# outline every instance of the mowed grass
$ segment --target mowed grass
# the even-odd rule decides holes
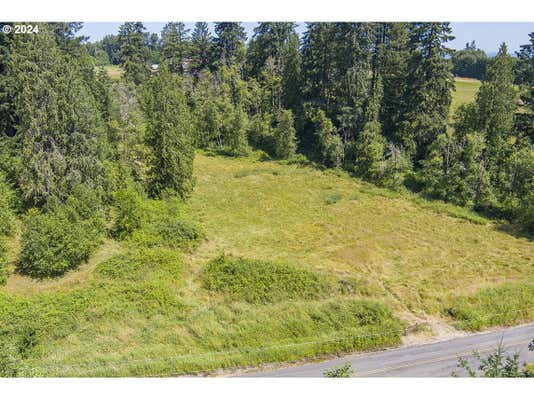
[[[481,85],[481,81],[471,78],[467,78],[455,77],[455,92],[453,92],[451,107],[450,112],[451,120],[455,112],[460,105],[474,101],[477,92]]]

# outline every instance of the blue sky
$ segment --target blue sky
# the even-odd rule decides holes
[[[534,31],[534,22],[518,22],[508,23],[504,22],[488,23],[475,22],[477,23],[461,22],[463,23],[452,23],[453,33],[457,38],[449,44],[456,49],[460,49],[464,47],[466,42],[475,40],[478,47],[489,53],[496,53],[501,42],[506,42],[510,51],[517,51],[520,45],[528,42],[528,33]],[[116,34],[121,23],[106,22],[104,23],[96,23],[86,22],[81,33],[90,37],[91,41],[99,40],[104,36],[111,33]],[[152,22],[143,23],[149,32],[160,32],[165,23]],[[243,24],[249,38],[252,34],[253,30],[257,23],[247,22]],[[300,23],[297,29],[300,34],[306,29],[304,23]],[[186,23],[188,28],[192,28],[195,23]]]

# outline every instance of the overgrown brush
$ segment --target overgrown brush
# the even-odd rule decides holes
[[[223,255],[211,261],[204,270],[202,277],[203,286],[208,290],[225,293],[235,300],[241,300],[252,303],[269,303],[288,300],[299,300],[324,298],[336,290],[333,280],[328,277],[294,266],[266,261],[229,257]]]
[[[506,326],[515,324],[522,321],[534,318],[534,284],[506,284],[499,287],[483,289],[470,296],[465,296],[457,298],[446,312],[453,318],[458,321],[455,325],[460,329],[475,331],[480,330],[488,327],[500,325]]]
[[[40,212],[34,209],[30,210],[24,221],[21,239],[21,249],[18,266],[19,271],[30,276],[39,278],[59,276],[79,266],[82,262],[87,261],[96,248],[100,245],[104,228],[102,216],[97,214],[88,218],[84,215],[66,205],[58,206],[47,212]]]
[[[175,199],[170,199],[163,201],[148,201],[143,204],[143,217],[140,228],[134,231],[131,236],[131,242],[137,246],[152,247],[164,246],[177,249],[186,250],[192,250],[201,242],[204,237],[203,229],[188,216],[182,203]]]

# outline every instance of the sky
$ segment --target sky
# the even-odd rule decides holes
[[[509,51],[512,52],[519,50],[519,46],[528,42],[528,34],[534,31],[534,22],[514,22],[510,23],[506,22],[471,22],[462,22],[460,23],[452,23],[453,34],[457,37],[453,41],[449,43],[451,48],[458,49],[462,49],[466,43],[475,40],[477,46],[491,55],[497,52],[499,45],[503,42],[507,43]],[[105,22],[86,22],[80,34],[90,37],[90,41],[97,41],[107,34],[116,34],[121,23]],[[143,23],[149,32],[153,32],[160,33],[165,23],[151,22]],[[243,23],[247,33],[247,37],[251,37],[254,28],[258,23],[248,22]],[[298,23],[297,32],[302,33],[305,29],[305,23]],[[186,23],[187,28],[192,29],[195,23]]]

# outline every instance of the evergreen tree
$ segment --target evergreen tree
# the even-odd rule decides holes
[[[187,36],[189,30],[185,28],[185,24],[181,22],[169,22],[164,27],[161,34],[162,42],[162,55],[163,61],[167,63],[169,70],[174,73],[178,72],[183,74],[184,70],[184,62],[189,50],[189,44]]]
[[[416,161],[423,159],[429,146],[438,135],[445,133],[454,84],[449,61],[445,58],[452,52],[444,45],[453,38],[449,23],[416,23],[411,25],[409,42],[410,50],[410,58],[408,64],[408,73],[405,92],[403,98],[403,112],[399,138],[400,142]]]
[[[534,114],[534,32],[529,33],[529,43],[520,46],[520,50],[517,54],[518,61],[517,63],[516,80],[522,87],[522,98],[526,105],[530,108],[530,112]]]
[[[295,96],[298,90],[299,59],[298,50],[298,36],[294,30],[296,23],[260,23],[254,30],[254,35],[247,49],[247,67],[249,76],[258,79],[270,94],[271,113],[277,114],[282,108],[295,107],[297,103]]]
[[[403,119],[403,100],[406,94],[406,83],[408,76],[408,63],[410,54],[409,45],[409,24],[405,23],[383,23],[378,25],[377,36],[377,66],[378,72],[382,78],[383,88],[382,104],[379,112],[384,134],[387,139],[393,142],[397,145],[403,144],[399,133],[401,123]]]
[[[240,23],[226,22],[215,23],[215,32],[216,36],[214,41],[216,47],[217,57],[225,64],[230,64],[234,62],[241,63],[244,59],[246,34],[244,28]]]
[[[85,73],[89,68],[81,69],[79,60],[74,60],[60,49],[54,38],[47,30],[43,29],[38,35],[22,35],[17,38],[8,60],[8,74],[15,88],[14,111],[17,116],[16,138],[21,160],[20,169],[17,173],[18,184],[25,202],[31,205],[43,205],[53,198],[64,199],[72,192],[73,188],[82,184],[93,189],[99,189],[105,176],[102,163],[105,139],[103,122],[100,116],[99,106],[86,79]]]
[[[508,192],[507,187],[510,181],[509,159],[513,153],[514,131],[514,116],[517,106],[517,93],[514,87],[513,60],[507,53],[506,45],[502,44],[497,55],[487,68],[487,79],[480,88],[476,98],[478,120],[476,122],[478,130],[484,133],[487,143],[485,157],[491,177],[493,187],[503,195]]]
[[[196,73],[211,66],[211,62],[213,55],[213,40],[206,22],[197,22],[192,34],[191,49],[192,58],[191,63],[191,70]]]
[[[281,114],[277,125],[274,130],[274,153],[277,158],[288,159],[294,155],[296,148],[296,134],[294,126],[294,118],[291,110],[284,110]]]
[[[126,22],[119,27],[118,41],[120,45],[121,57],[121,65],[125,72],[125,78],[137,84],[144,82],[147,79],[149,70],[146,60],[146,52],[144,34],[145,26],[140,22]]]
[[[384,138],[381,134],[381,125],[378,119],[378,113],[382,95],[382,86],[380,78],[377,77],[373,86],[373,90],[372,98],[366,111],[366,122],[362,130],[357,137],[355,145],[355,157],[354,170],[359,176],[372,182],[379,183],[382,177],[383,171],[383,161],[386,142]]]
[[[486,53],[482,50],[477,48],[475,42],[473,41],[470,43],[466,43],[465,49],[456,51],[453,53],[451,58],[453,66],[453,72],[456,76],[480,79],[484,79],[485,71],[488,60]]]
[[[190,116],[190,112],[182,86],[181,78],[171,73],[164,66],[158,74],[147,81],[144,97],[143,107],[146,115],[146,142],[151,151],[149,157],[149,186],[151,195],[158,198],[169,191],[174,192],[183,199],[188,198],[193,189],[194,184],[193,173],[193,163],[194,155],[192,123]]]
[[[306,32],[304,33],[302,47],[302,94],[305,102],[309,102],[315,108],[323,109],[327,116],[330,115],[331,107],[335,96],[334,93],[333,83],[335,68],[335,25],[331,23],[308,23]]]

